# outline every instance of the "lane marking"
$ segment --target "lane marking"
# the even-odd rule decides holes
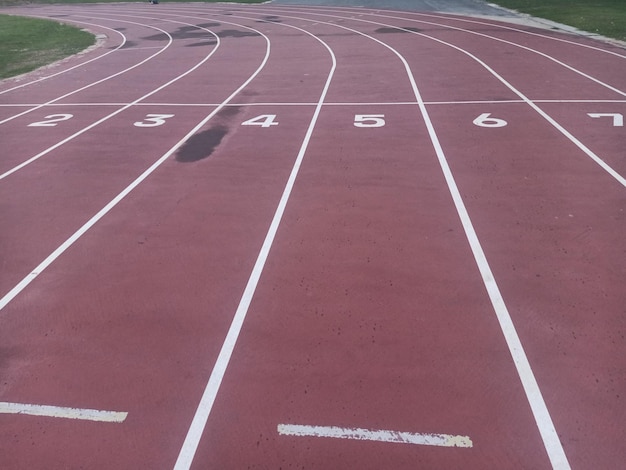
[[[526,103],[557,130],[591,159],[606,172],[623,186],[626,187],[626,179],[572,134],[538,106],[534,101],[529,98],[500,75],[486,63],[470,52],[460,47],[430,35],[394,25],[374,21],[358,19],[354,19],[354,21],[392,28],[422,37],[436,42],[456,50],[468,56],[479,64]],[[532,51],[551,59],[565,67],[619,94],[626,97],[626,92],[622,91],[600,81],[549,56],[540,52],[529,49]],[[482,33],[478,33],[451,26],[447,26],[436,23],[431,23],[435,25],[447,27],[454,30],[463,31],[474,34],[482,35]],[[334,18],[344,18],[340,16],[314,13],[317,15]],[[511,42],[511,45],[524,48],[526,47]],[[508,43],[502,39],[487,37],[502,42]],[[430,23],[419,20],[414,20],[415,22]],[[334,25],[347,29],[351,29],[338,25]],[[378,41],[378,40],[372,37],[373,40]]]
[[[108,30],[121,36],[122,38],[122,43],[113,49],[98,56],[64,70],[62,70],[53,74],[49,75],[0,91],[0,95],[52,78],[73,70],[105,57],[106,56],[115,52],[122,48],[127,41],[127,40],[124,34],[112,28],[105,26],[66,18],[66,20],[75,23],[102,28]],[[101,39],[96,35],[97,42],[93,46],[78,54],[82,54],[87,52],[91,52],[92,48],[98,48],[101,44]],[[47,16],[32,15],[33,18],[40,18],[50,20],[51,18]]]
[[[127,22],[131,24],[143,26],[154,29],[163,33],[169,37],[168,44],[163,47],[157,52],[153,54],[141,61],[127,68],[101,79],[67,93],[45,103],[36,106],[36,107],[24,111],[11,117],[0,120],[0,125],[35,111],[45,106],[59,101],[65,98],[100,84],[106,81],[121,75],[129,71],[142,65],[156,57],[170,47],[173,39],[165,30],[151,26],[141,25],[139,23]],[[127,41],[124,35],[124,42],[117,48],[114,50],[118,51],[125,45]]]
[[[250,276],[215,364],[199,404],[175,465],[174,470],[186,470],[190,468],[227,368],[263,270],[294,185],[320,113],[337,65],[335,56],[331,48],[324,42],[311,33],[291,25],[283,25],[301,31],[313,37],[327,49],[332,59],[332,66],[321,94],[316,108],[295,161],[291,172]]]
[[[106,411],[102,410],[63,407],[44,405],[26,404],[6,402],[0,402],[0,414],[21,414],[46,417],[71,419],[104,422],[120,423],[124,422],[128,414],[127,412]]]
[[[209,29],[178,21],[172,20],[165,20],[174,23],[182,24],[204,30],[215,37],[217,42],[211,52],[193,67],[150,92],[82,129],[78,131],[11,169],[0,175],[0,180],[5,178],[16,172],[81,135],[128,109],[139,103],[143,100],[157,93],[201,67],[217,51],[220,46],[221,42],[218,36]],[[173,40],[172,36],[166,31],[159,28],[152,28],[163,32],[169,38],[167,46],[140,63],[133,66],[134,67],[140,65],[166,50],[172,44]],[[142,26],[146,26],[141,24],[123,20],[118,20],[126,23],[135,24]],[[26,111],[15,116],[23,115],[31,111]],[[100,19],[110,20],[110,18],[93,18]],[[0,121],[1,124],[8,120]],[[126,72],[124,71],[118,73]]]
[[[90,107],[118,107],[122,106],[143,107],[215,107],[220,103],[184,103],[162,102],[119,103],[109,102],[67,102],[63,103],[44,104],[44,107]],[[626,100],[616,99],[611,100],[605,99],[578,99],[565,100],[547,99],[530,100],[536,104],[625,104]],[[427,105],[465,105],[488,104],[526,104],[527,102],[521,99],[510,99],[506,100],[477,100],[455,101],[423,101]],[[256,107],[260,106],[283,107],[314,107],[318,104],[314,102],[231,102],[226,107]],[[325,102],[323,107],[353,106],[357,107],[376,106],[416,106],[418,101],[396,101],[394,102]],[[34,103],[4,104],[0,103],[0,108],[39,106]]]
[[[602,118],[607,117],[612,119],[614,128],[615,127],[622,127],[623,125],[624,120],[623,119],[623,115],[619,113],[588,113],[588,116],[592,118]]]
[[[345,428],[333,426],[320,426],[285,424],[279,424],[276,429],[280,435],[306,437],[338,438],[343,439],[374,441],[392,443],[397,443],[432,446],[470,448],[474,446],[469,436],[464,436],[444,434],[416,433],[386,430],[373,430],[358,428]]]
[[[339,25],[335,26],[371,39],[394,53],[403,64],[416,99],[448,188],[478,268],[514,363],[551,464],[555,469],[567,470],[571,468],[536,379],[503,297],[498,286],[453,175],[435,129],[408,62],[397,50],[380,40],[357,30]],[[525,101],[530,101],[498,75],[482,61],[463,49],[430,36],[403,28],[373,21],[357,20],[361,22],[394,28],[424,37],[449,46],[475,59],[516,93]]]

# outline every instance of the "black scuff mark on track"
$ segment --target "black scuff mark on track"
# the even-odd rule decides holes
[[[124,45],[119,49],[127,49],[132,48],[138,45],[137,44],[137,43],[133,41],[128,41],[124,43]]]
[[[218,43],[214,40],[212,41],[207,41],[194,43],[188,44],[184,47],[196,47],[209,46],[213,46],[217,44]]]
[[[181,163],[192,163],[209,158],[218,148],[223,142],[232,129],[235,118],[243,109],[239,106],[226,106],[214,117],[215,123],[207,129],[196,134],[189,138],[177,152],[175,160]]]
[[[233,30],[224,30],[216,34],[221,38],[232,38],[253,37],[260,37],[260,34],[253,32],[249,31]]]
[[[218,115],[219,120],[223,122],[225,121],[229,121],[230,119],[235,117],[241,111],[241,107],[239,106],[227,106],[222,109]]]
[[[268,15],[259,20],[255,21],[258,23],[264,23],[268,22],[273,23],[282,23],[282,21],[279,16],[272,15]]]
[[[415,32],[419,33],[423,30],[413,27],[396,27],[398,28],[390,27],[382,27],[375,30],[375,33],[383,34],[392,33],[402,33]]]
[[[202,23],[197,25],[198,27],[203,28],[212,28],[221,26],[221,24],[217,22],[209,22],[207,23]]]
[[[176,157],[176,161],[183,163],[190,163],[205,159],[211,156],[217,147],[219,146],[223,139],[228,133],[228,127],[219,124],[207,130],[194,135],[186,141],[184,145],[178,150]]]
[[[207,31],[194,26],[183,26],[170,33],[172,39],[177,40],[184,40],[188,39],[201,40],[215,40],[214,36]],[[163,33],[158,33],[153,35],[152,35],[141,38],[146,41],[161,41],[167,38]]]
[[[319,38],[324,37],[348,37],[357,36],[360,34],[356,33],[347,32],[343,33],[323,33],[315,34],[315,36]]]

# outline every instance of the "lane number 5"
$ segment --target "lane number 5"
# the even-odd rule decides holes
[[[355,127],[364,128],[374,128],[381,127],[385,126],[384,114],[371,114],[369,115],[355,115],[354,124]]]

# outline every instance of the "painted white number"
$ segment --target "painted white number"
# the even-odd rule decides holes
[[[491,113],[483,113],[476,118],[472,123],[476,125],[482,127],[494,128],[503,127],[509,124],[505,120],[497,118],[490,118]]]
[[[174,114],[147,114],[144,121],[139,121],[134,123],[134,126],[139,127],[156,127],[164,124],[166,119],[174,117]]]
[[[588,113],[588,116],[592,118],[596,118],[609,117],[613,118],[613,127],[623,127],[623,115],[619,113]]]
[[[372,128],[381,127],[385,126],[384,114],[378,114],[376,115],[355,115],[354,124],[355,127],[364,128]]]
[[[248,120],[242,123],[242,125],[247,126],[260,126],[266,128],[280,124],[275,121],[277,115],[271,115],[261,115]]]
[[[57,125],[57,123],[71,119],[74,116],[71,114],[54,114],[45,117],[46,120],[33,123],[29,124],[29,127],[52,127]]]

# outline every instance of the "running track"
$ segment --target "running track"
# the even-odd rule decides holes
[[[626,416],[626,182],[626,49],[590,40],[475,18],[357,9],[273,6],[104,4],[89,6],[22,7],[2,11],[56,19],[87,28],[100,36],[100,47],[28,76],[0,83],[0,322],[0,467],[4,469],[546,469],[617,469],[625,462]]]

